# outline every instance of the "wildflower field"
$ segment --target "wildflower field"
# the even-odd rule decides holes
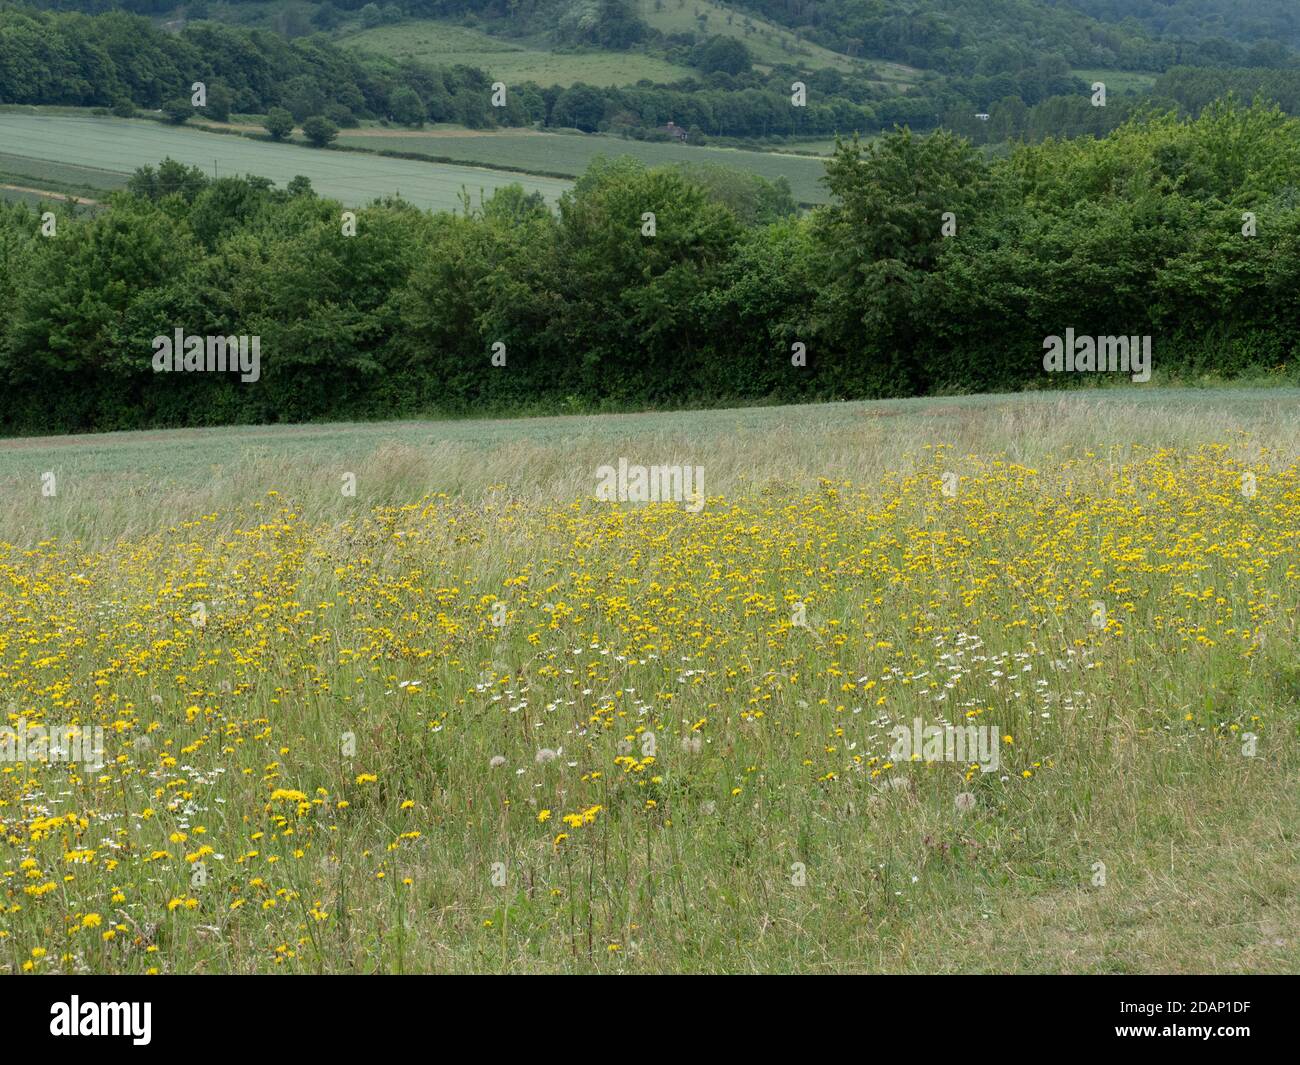
[[[660,415],[141,433],[0,443],[0,698],[9,753],[0,767],[0,972],[835,971],[1293,971],[1299,966],[1300,718],[1300,393],[1287,389],[1205,391],[1152,389]],[[704,467],[706,506],[596,502],[593,470],[620,457]],[[916,722],[995,729],[996,769],[935,756],[892,757],[894,728]],[[103,730],[103,765],[21,754],[26,733],[65,725]]]

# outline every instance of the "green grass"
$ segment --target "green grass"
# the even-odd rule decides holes
[[[127,433],[0,442],[0,702],[9,719],[105,725],[107,765],[93,772],[35,761],[0,773],[1,881],[9,892],[0,971],[191,972],[1290,972],[1300,966],[1300,870],[1293,853],[1300,822],[1300,586],[1293,561],[1300,518],[1300,389],[1152,388],[632,415]],[[896,762],[888,756],[890,723],[966,715],[1008,737],[990,775],[940,760]],[[703,465],[706,508],[594,502],[594,469],[619,460]],[[1239,491],[1242,469],[1258,473],[1257,496]]]
[[[777,153],[647,142],[600,135],[531,133],[527,132],[461,133],[441,130],[400,132],[343,132],[338,143],[375,151],[411,152],[485,166],[502,166],[535,172],[579,176],[596,156],[629,155],[653,166],[675,163],[716,163],[770,178],[786,177],[797,202],[808,204],[825,203],[830,197],[819,181],[825,169],[821,159]]]
[[[561,52],[530,47],[464,27],[431,20],[414,20],[395,25],[378,27],[340,38],[339,43],[344,47],[399,59],[413,59],[436,65],[462,64],[482,69],[492,77],[513,85],[530,80],[544,86],[566,86],[579,82],[600,86],[628,85],[645,78],[656,82],[675,82],[692,75],[692,71],[657,58],[634,52],[601,51]]]
[[[475,199],[504,185],[518,183],[554,202],[569,183],[561,180],[451,165],[269,143],[231,135],[219,135],[145,120],[0,113],[0,140],[8,155],[19,158],[8,165],[32,168],[89,168],[122,178],[144,164],[155,165],[166,156],[216,175],[252,174],[267,177],[283,188],[295,175],[306,175],[318,193],[352,206],[364,205],[376,198],[399,193],[416,206],[442,210],[458,209],[462,187]]]
[[[399,59],[412,58],[436,64],[461,63],[480,68],[508,83],[532,80],[542,85],[566,86],[579,81],[603,86],[632,84],[642,79],[665,83],[696,75],[692,70],[637,51],[559,51],[536,39],[510,39],[446,22],[421,19],[342,35],[340,45]],[[798,38],[793,32],[755,15],[706,0],[691,0],[680,7],[676,0],[665,0],[662,9],[656,11],[652,0],[640,0],[641,15],[648,24],[666,34],[704,32],[743,39],[760,70],[784,63],[802,70],[833,69],[848,73],[871,68],[882,83],[900,87],[915,81],[920,71],[894,62],[850,57]],[[708,17],[702,26],[695,13]]]
[[[946,438],[960,448],[1005,450],[1014,462],[1033,464],[1062,446],[1099,447],[1120,440],[1153,447],[1181,442],[1186,447],[1221,439],[1235,429],[1290,453],[1300,454],[1300,387],[1252,382],[1234,386],[1120,386],[1076,392],[1050,391],[747,408],[514,418],[249,426],[0,439],[0,491],[13,494],[12,507],[0,513],[0,540],[23,527],[22,511],[39,514],[39,499],[17,506],[21,478],[55,463],[87,487],[108,490],[117,500],[119,479],[129,490],[157,488],[156,498],[146,497],[112,516],[102,513],[96,496],[87,509],[72,507],[92,524],[60,528],[59,535],[88,535],[99,521],[121,521],[135,533],[155,523],[170,491],[197,492],[207,502],[242,493],[283,465],[309,472],[373,460],[394,448],[419,453],[432,490],[477,494],[510,475],[513,452],[535,446],[566,463],[565,453],[578,447],[581,464],[612,447],[692,444],[753,458],[755,470],[747,475],[740,462],[728,491],[751,491],[765,481],[762,472],[812,488],[821,476],[878,476],[925,439]],[[856,442],[827,452],[789,451],[787,434],[806,424],[826,439],[843,436]],[[538,491],[576,491],[579,481],[549,485],[546,471],[537,471]],[[855,445],[870,442],[869,454]]]
[[[1122,94],[1127,92],[1142,93],[1150,89],[1159,76],[1155,74],[1109,69],[1073,69],[1070,73],[1084,80],[1090,85],[1097,81],[1104,82],[1108,93]]]

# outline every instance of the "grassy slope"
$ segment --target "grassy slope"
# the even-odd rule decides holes
[[[744,41],[758,66],[767,66],[782,63],[810,70],[828,68],[847,72],[861,69],[864,61],[840,54],[808,41],[799,40],[792,31],[755,15],[708,0],[664,0],[658,10],[653,0],[640,0],[640,15],[652,27],[664,33],[687,33],[696,31],[738,38]],[[918,73],[914,68],[888,61],[866,59],[865,63],[875,69],[883,81],[904,84],[912,82]],[[702,26],[697,12],[708,19]]]
[[[210,858],[212,889],[187,887],[188,868],[133,875],[136,858],[104,878],[102,892],[129,881],[124,910],[143,924],[160,920],[160,956],[137,955],[125,943],[93,963],[114,970],[270,970],[276,943],[296,942],[297,909],[257,911],[246,922],[226,904],[268,894],[303,871],[306,906],[320,900],[319,944],[303,942],[285,969],[702,969],[1089,972],[1294,971],[1300,965],[1300,870],[1292,858],[1299,829],[1295,580],[1269,583],[1266,650],[1244,674],[1223,649],[1151,644],[1122,632],[1062,637],[1058,655],[1089,646],[1103,666],[1058,677],[1038,653],[1031,675],[1001,683],[988,663],[964,674],[953,700],[993,706],[1034,779],[1001,784],[977,778],[975,811],[958,815],[951,796],[963,786],[950,765],[908,771],[903,787],[877,790],[853,775],[816,785],[811,775],[839,762],[869,717],[832,711],[864,701],[840,684],[878,669],[856,629],[864,605],[842,580],[798,568],[758,572],[736,585],[739,566],[792,520],[855,540],[881,520],[956,556],[950,576],[907,578],[926,616],[892,618],[875,637],[887,637],[913,670],[933,660],[930,637],[912,641],[903,628],[953,607],[947,580],[995,581],[1020,553],[1057,552],[1046,582],[1087,563],[1113,572],[1119,529],[1087,521],[1066,539],[1036,545],[1025,535],[1063,507],[1107,514],[1117,465],[1166,445],[1188,455],[1204,443],[1224,442],[1215,465],[1262,461],[1260,505],[1295,506],[1297,390],[1126,390],[584,418],[203,430],[0,443],[0,539],[31,547],[39,538],[82,536],[95,545],[169,528],[164,556],[174,568],[288,505],[304,522],[348,522],[289,570],[306,583],[284,615],[269,596],[268,635],[295,611],[331,599],[334,564],[360,565],[362,574],[447,561],[458,582],[481,582],[517,603],[508,633],[486,653],[529,679],[502,677],[496,706],[485,697],[455,698],[456,671],[442,658],[339,669],[337,696],[302,691],[301,673],[277,677],[283,697],[268,706],[254,691],[224,696],[204,666],[187,673],[182,692],[148,707],[148,689],[169,692],[169,680],[112,679],[163,725],[154,743],[191,743],[206,729],[185,727],[173,696],[222,707],[228,726],[252,716],[227,754],[213,741],[187,756],[208,840],[227,855],[255,850],[262,856],[238,869]],[[709,669],[698,695],[673,670],[574,652],[574,666],[592,658],[590,685],[637,689],[639,699],[681,687],[681,702],[644,721],[668,734],[679,717],[708,716],[709,745],[697,764],[663,740],[656,770],[670,781],[671,828],[614,795],[562,853],[549,843],[560,816],[593,794],[575,775],[597,765],[626,787],[613,763],[612,735],[574,739],[570,714],[542,712],[558,684],[537,668],[547,660],[522,634],[537,630],[550,648],[543,598],[583,611],[581,592],[544,560],[570,552],[563,527],[538,521],[550,508],[590,493],[597,463],[631,460],[703,462],[711,495],[725,494],[748,514],[729,534],[727,503],[706,510],[718,537],[681,554],[667,513],[639,540],[636,566],[621,554],[618,537],[640,523],[613,525],[580,546],[581,567],[638,578],[617,586],[637,617],[664,625],[712,583],[740,592],[820,591],[812,618],[816,633],[773,635],[772,661],[737,661],[730,681]],[[308,849],[302,866],[274,836],[250,839],[269,788],[325,785],[350,796],[348,815],[318,811],[342,830],[322,836],[301,822],[291,845]],[[360,523],[369,507],[447,491],[455,538],[406,546]],[[59,897],[26,905],[0,971],[47,944],[42,926],[61,925]],[[1156,516],[1207,471],[1173,465],[1171,477],[1122,502]],[[799,681],[775,686],[761,725],[734,723],[734,712],[769,688],[749,673],[799,663]],[[1181,582],[1242,603],[1230,566],[1200,555]],[[1232,738],[1212,738],[1214,720],[1264,715],[1259,756],[1239,755]],[[266,553],[287,560],[296,536],[289,521],[249,541],[248,573]],[[948,511],[928,495],[938,462],[974,477]],[[1025,714],[1005,685],[1049,684],[1050,722]],[[97,869],[77,868],[63,890],[79,910],[99,907]],[[532,750],[559,737],[580,769],[539,770]],[[363,749],[344,780],[333,766],[339,728],[353,727]],[[884,685],[891,710],[944,690],[923,673],[912,688]],[[1048,478],[1023,502],[1005,495],[1021,477],[995,456]],[[1020,653],[1027,639],[993,624],[985,655]],[[181,636],[188,598],[170,592],[181,620],[174,639],[210,642],[215,663],[229,636]],[[990,512],[985,534],[957,544],[962,515]],[[819,478],[853,478],[867,497],[828,494]],[[1211,526],[1249,506],[1224,487]],[[398,697],[396,678],[423,677],[437,692]],[[197,897],[196,912],[166,918],[167,896]],[[338,616],[326,649],[363,638]],[[56,499],[41,498],[38,475],[53,469],[60,480]],[[356,768],[378,770],[381,792],[353,785]],[[161,850],[177,818],[156,800]],[[358,475],[357,499],[338,495],[340,470]],[[384,843],[408,827],[421,839],[386,854]],[[117,581],[82,556],[68,572]],[[1199,507],[1167,528],[1187,531],[1210,512]],[[1188,599],[1170,597],[1140,609],[1189,610]],[[201,587],[224,587],[223,564],[210,565]],[[501,582],[529,565],[531,592]],[[450,709],[446,728],[431,735],[423,718]],[[508,792],[519,813],[507,834],[501,799]],[[505,890],[489,881],[492,862],[511,871]],[[666,600],[647,583],[657,576],[678,586]],[[826,618],[842,618],[848,643],[838,646]],[[393,912],[407,913],[409,937],[391,931]],[[692,575],[700,559],[717,558],[719,573]],[[827,538],[791,541],[795,559]],[[497,776],[485,767],[498,750],[510,757]],[[493,517],[486,540],[475,535],[479,513]],[[791,886],[791,863],[808,869],[804,886]],[[382,598],[409,597],[416,585],[396,584]],[[1104,888],[1092,886],[1094,862],[1108,869]],[[926,512],[879,511],[882,499]],[[347,923],[335,877],[348,880]],[[565,854],[578,864],[577,884],[565,877]],[[551,825],[537,825],[540,807],[555,807]],[[1272,493],[1290,476],[1290,504]]]
[[[624,445],[675,451],[698,446],[712,456],[717,491],[748,493],[771,481],[814,487],[822,476],[870,480],[899,465],[920,441],[945,441],[960,450],[1003,451],[1015,462],[1034,464],[1062,447],[1104,447],[1114,442],[1188,446],[1224,439],[1237,429],[1292,454],[1300,454],[1300,389],[1243,387],[1202,390],[1148,386],[1078,393],[1044,392],[721,410],[499,419],[212,428],[0,440],[0,488],[13,502],[0,521],[0,538],[11,536],[40,511],[40,499],[22,502],[19,488],[33,471],[54,468],[74,478],[68,492],[93,491],[85,503],[60,507],[69,523],[59,535],[84,535],[100,522],[122,521],[136,535],[162,521],[171,491],[193,498],[199,510],[252,492],[284,470],[299,487],[343,463],[367,468],[400,495],[402,479],[413,475],[430,489],[476,494],[499,482],[516,483],[542,499],[581,494],[591,468]],[[151,490],[125,510],[109,516],[100,505],[135,488]],[[805,449],[790,446],[794,436],[805,432],[835,445]],[[383,457],[397,449],[410,464],[385,473]],[[535,453],[526,475],[514,469],[516,457],[524,449]]]
[[[672,82],[692,75],[694,71],[638,52],[590,51],[556,51],[543,41],[531,39],[513,40],[438,20],[412,20],[396,25],[378,27],[340,37],[340,45],[399,58],[414,58],[437,64],[463,63],[483,69],[507,82],[532,80],[544,85],[568,85],[580,81],[598,85],[630,85],[643,78],[658,82]],[[797,38],[791,31],[758,17],[706,0],[693,0],[680,6],[677,0],[665,0],[657,11],[652,0],[641,0],[641,16],[650,26],[666,34],[702,32],[743,39],[760,70],[781,63],[809,71],[829,68],[851,73],[869,65],[883,82],[900,88],[915,80],[919,72],[905,65],[882,60],[852,58]],[[695,12],[708,18],[702,25]]]
[[[385,55],[398,59],[414,59],[437,65],[463,64],[484,70],[494,78],[510,83],[533,81],[544,86],[556,85],[567,86],[579,81],[598,86],[627,85],[645,78],[657,82],[673,82],[691,76],[692,71],[657,58],[637,53],[594,50],[568,53],[527,46],[467,28],[433,20],[412,20],[395,25],[383,26],[340,38],[340,45],[360,51]]]

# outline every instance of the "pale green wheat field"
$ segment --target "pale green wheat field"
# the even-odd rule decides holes
[[[298,174],[308,177],[317,193],[357,207],[380,197],[398,194],[419,207],[438,210],[458,210],[462,190],[468,190],[473,202],[503,186],[517,183],[555,203],[569,181],[444,163],[434,163],[263,142],[232,135],[220,135],[142,120],[0,112],[0,141],[4,171],[23,175],[76,168],[79,177],[92,168],[109,174],[101,183],[106,189],[116,184],[111,175],[129,176],[138,166],[155,165],[166,156],[216,176],[253,175],[268,177],[282,188]]]
[[[344,131],[338,143],[363,149],[417,153],[485,166],[506,166],[524,170],[580,176],[596,157],[632,156],[649,166],[677,164],[709,164],[729,167],[772,180],[785,177],[798,204],[827,203],[831,196],[821,180],[826,170],[822,159],[781,153],[639,141],[602,135],[536,133],[520,131],[481,133],[443,129],[420,131],[371,129],[363,131]]]

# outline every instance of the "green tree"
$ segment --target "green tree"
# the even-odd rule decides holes
[[[402,86],[395,91],[390,98],[389,107],[389,117],[404,125],[422,127],[427,117],[425,106],[416,92],[408,86]]]
[[[313,24],[318,28],[327,32],[338,27],[343,18],[342,13],[336,5],[329,0],[325,0],[316,10],[312,17]]]
[[[32,260],[19,287],[8,336],[12,363],[27,377],[66,380],[69,374],[87,374],[86,399],[118,373],[137,378],[150,373],[151,337],[170,325],[162,318],[133,330],[133,309],[145,294],[185,274],[196,254],[184,224],[144,201],[128,199],[95,218],[70,228],[56,240],[39,240],[32,248]]]
[[[912,394],[925,379],[918,337],[929,332],[928,313],[922,299],[922,276],[936,269],[945,241],[945,218],[960,231],[988,208],[992,190],[985,164],[969,143],[943,131],[922,138],[904,129],[863,147],[855,136],[852,142],[840,141],[827,163],[825,181],[835,200],[817,215],[815,232],[822,251],[824,280],[816,306],[820,333],[845,357],[846,385],[859,394]]]
[[[605,117],[605,96],[599,89],[582,83],[577,83],[561,92],[557,99],[552,114],[551,124],[555,126],[576,128],[585,132],[595,132]]]
[[[715,34],[693,50],[690,59],[691,64],[706,73],[719,72],[734,75],[745,73],[751,69],[752,63],[748,48],[741,39]]]
[[[714,284],[731,255],[742,228],[731,211],[672,168],[652,169],[625,157],[611,162],[597,160],[561,200],[557,263],[558,286],[568,313],[552,322],[554,348],[582,361],[584,389],[592,395],[657,400],[698,393],[698,370],[692,355],[704,341],[697,303]]]
[[[207,185],[209,179],[199,168],[183,164],[168,157],[155,168],[149,165],[138,168],[127,181],[127,189],[132,195],[144,200],[157,201],[173,195],[179,195],[186,204],[191,203]]]
[[[304,74],[289,79],[282,88],[280,103],[293,115],[294,119],[300,123],[310,116],[322,113],[326,103],[326,98],[315,78]]]
[[[292,134],[294,127],[293,117],[285,108],[274,107],[269,110],[263,123],[264,127],[275,141],[283,140]]]
[[[747,171],[714,163],[682,163],[674,166],[688,180],[704,189],[711,199],[728,207],[743,225],[767,224],[795,214],[797,209],[788,180],[782,176],[774,182]]]
[[[313,146],[319,148],[325,147],[338,136],[338,128],[331,122],[322,116],[316,115],[308,118],[303,122],[302,127],[304,135]]]
[[[202,110],[205,116],[217,122],[227,122],[230,118],[232,103],[232,95],[224,84],[214,82],[207,87],[206,104]]]
[[[193,115],[195,110],[189,98],[183,97],[174,97],[167,100],[163,105],[162,109],[164,114],[171,123],[178,125],[184,124]]]

